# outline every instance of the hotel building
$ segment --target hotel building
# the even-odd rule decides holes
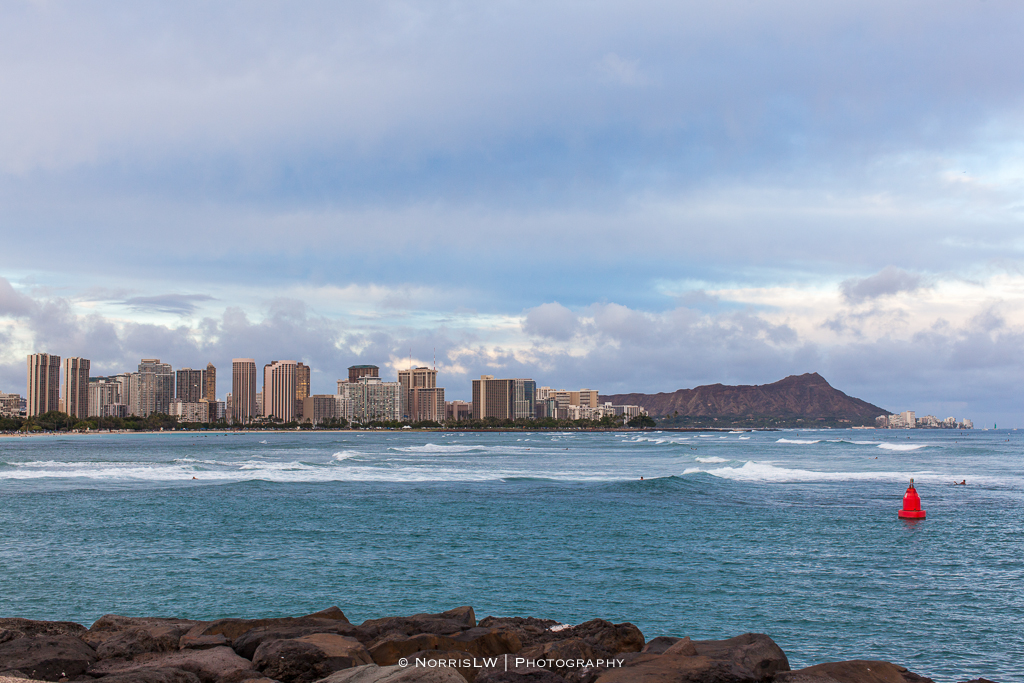
[[[61,357],[56,355],[44,354],[29,354],[27,358],[27,406],[26,413],[28,417],[41,415],[47,412],[59,409],[60,367]]]
[[[64,374],[62,388],[62,394],[64,401],[64,410],[70,416],[83,419],[89,416],[88,408],[90,363],[88,359],[77,357],[64,358]]]
[[[262,407],[262,414],[266,417],[273,417],[284,422],[296,420],[297,362],[292,360],[284,361],[274,361],[264,366],[264,385]]]
[[[245,424],[250,422],[258,414],[256,409],[257,381],[257,372],[255,360],[251,358],[235,358],[232,362],[232,391],[230,396],[231,402],[231,420],[236,423]]]

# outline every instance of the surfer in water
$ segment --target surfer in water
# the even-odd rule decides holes
[[[965,479],[960,482],[955,482],[955,480],[953,486],[966,486],[966,481]]]

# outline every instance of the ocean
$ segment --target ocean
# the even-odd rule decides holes
[[[1024,436],[1015,431],[827,430],[738,433],[231,433],[188,433],[0,438],[0,615],[90,623],[105,613],[199,618],[300,615],[338,604],[353,622],[389,615],[440,611],[467,604],[483,616],[537,616],[572,624],[598,617],[637,624],[648,639],[658,635],[725,638],[747,632],[766,632],[787,652],[792,667],[853,658],[889,660],[944,683],[982,676],[1004,683],[1024,683]],[[896,518],[909,478],[915,479],[928,519],[913,523]]]

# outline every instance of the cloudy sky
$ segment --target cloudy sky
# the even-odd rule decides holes
[[[94,375],[133,369],[143,356],[194,368],[212,361],[227,373],[231,357],[303,360],[314,368],[314,392],[329,392],[351,363],[376,363],[387,376],[408,365],[436,362],[450,398],[469,398],[469,380],[482,373],[532,377],[545,386],[657,392],[715,382],[757,384],[816,370],[841,390],[885,407],[1024,427],[1024,15],[1020,2],[993,0],[629,2],[543,2],[67,3],[10,1],[0,8],[0,390],[25,392],[25,353],[36,351],[92,358]]]

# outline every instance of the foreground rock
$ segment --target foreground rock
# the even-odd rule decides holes
[[[337,606],[305,616],[258,619],[229,618],[210,621],[105,615],[88,628],[69,622],[44,622],[21,619],[0,619],[0,683],[29,679],[53,681],[100,680],[104,683],[932,683],[895,663],[861,660],[825,663],[792,672],[784,651],[767,635],[750,633],[719,641],[661,636],[648,641],[635,625],[596,619],[572,627],[534,618],[485,618],[478,624],[472,607],[461,607],[441,613],[385,617],[353,625]],[[980,678],[969,683],[995,683]]]
[[[102,660],[88,669],[89,675],[96,677],[106,677],[112,674],[131,674],[138,675],[144,671],[156,669],[178,669],[194,674],[203,683],[223,683],[229,676],[239,681],[258,677],[257,672],[250,661],[240,657],[226,646],[222,646],[203,650],[191,650],[162,653],[147,653],[128,659],[117,658]]]
[[[145,670],[107,676],[102,679],[105,683],[200,683],[200,678],[191,672],[175,668],[159,668],[157,669]]]
[[[373,664],[339,672],[316,683],[464,683],[465,679],[456,670],[449,668],[423,669],[414,667],[406,668],[395,666],[381,667]]]
[[[0,644],[0,672],[18,672],[28,678],[57,681],[61,678],[70,678],[83,674],[98,659],[95,651],[81,639],[73,635],[26,635]]]
[[[180,639],[189,629],[202,622],[180,619],[148,618],[135,618],[116,615],[105,615],[95,622],[82,637],[84,641],[96,649],[97,654],[101,659],[114,658],[128,658],[151,652],[168,652],[177,650]]]
[[[0,620],[0,644],[25,637],[45,635],[54,636],[64,635],[81,636],[86,630],[84,626],[73,622],[57,622],[39,621],[17,618],[5,618]]]
[[[360,632],[373,641],[389,635],[398,635],[411,636],[421,634],[450,635],[471,629],[477,626],[473,607],[465,606],[437,614],[419,614],[408,617],[388,617],[364,621],[359,627]]]
[[[794,671],[777,674],[773,680],[777,683],[934,683],[931,679],[917,675],[903,667],[884,661],[852,660],[840,662],[825,663]]]
[[[341,670],[372,663],[370,652],[357,640],[332,633],[322,633],[303,636],[298,638],[265,641],[255,651],[252,663],[265,676],[287,683],[310,683]]]
[[[204,637],[223,636],[226,645],[232,645],[235,640],[252,631],[294,628],[305,628],[314,632],[320,632],[316,629],[353,629],[342,611],[335,606],[319,612],[296,618],[289,617],[261,619],[245,619],[229,618],[197,623],[182,636],[187,639],[181,644],[186,646],[190,642],[201,642]]]
[[[477,657],[484,657],[516,653],[522,648],[522,643],[516,634],[498,629],[478,628],[471,629],[450,635],[424,634],[409,636],[391,634],[379,639],[372,645],[370,652],[375,663],[381,666],[395,665],[401,658],[423,651],[455,651]]]

